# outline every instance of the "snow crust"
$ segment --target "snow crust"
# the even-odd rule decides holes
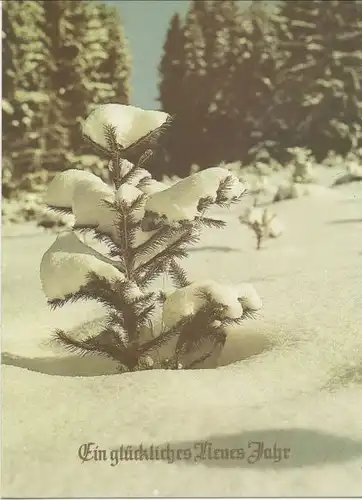
[[[118,374],[116,364],[107,358],[92,356],[84,358],[47,345],[50,333],[56,327],[86,336],[98,333],[98,323],[88,321],[104,313],[92,302],[73,304],[52,312],[46,304],[40,285],[38,266],[42,254],[53,242],[55,237],[28,224],[3,227],[2,347],[3,431],[2,496],[15,498],[90,497],[192,497],[360,497],[362,489],[361,453],[362,447],[362,394],[361,289],[362,279],[361,252],[362,244],[361,219],[362,187],[358,182],[334,188],[341,197],[305,197],[277,204],[278,214],[288,227],[284,236],[258,254],[254,248],[252,232],[236,219],[243,207],[236,205],[220,242],[214,230],[204,231],[199,248],[185,264],[190,279],[199,280],[209,276],[218,281],[246,281],[253,283],[264,300],[262,312],[256,319],[229,330],[219,369],[210,370],[155,370]],[[150,445],[193,450],[192,460],[176,462],[124,460],[112,468],[110,460],[82,463],[76,452],[80,445],[91,441],[108,451],[122,445]],[[291,448],[291,459],[284,461],[262,460],[250,465],[246,460],[209,460],[194,462],[199,443],[210,442],[214,450],[242,448],[249,454],[248,441]],[[327,186],[346,170],[317,167]],[[274,173],[278,184],[286,172]],[[225,253],[222,247],[234,250]]]
[[[146,204],[146,210],[160,215],[164,215],[170,221],[194,220],[198,213],[197,207],[201,199],[209,197],[215,202],[217,195],[217,191],[220,187],[220,183],[230,176],[233,181],[231,187],[228,192],[228,199],[231,200],[235,197],[240,197],[245,190],[245,186],[232,174],[226,169],[219,167],[212,167],[194,174],[186,178],[181,180],[167,189],[151,194]]]
[[[237,285],[217,283],[211,280],[207,280],[193,283],[183,288],[178,289],[167,297],[164,304],[163,315],[164,324],[168,327],[171,327],[186,316],[195,314],[204,306],[206,301],[204,297],[200,296],[200,291],[210,294],[215,301],[221,305],[226,306],[222,318],[236,319],[242,317],[245,310],[257,311],[262,307],[262,301],[253,286],[247,283],[242,283]]]
[[[93,110],[84,122],[82,128],[84,135],[103,148],[108,149],[108,144],[106,140],[105,131],[105,126],[113,126],[115,129],[117,143],[123,148],[127,148],[164,124],[169,117],[167,113],[159,111],[150,110],[146,110],[133,106],[110,103],[98,106]]]
[[[45,253],[42,259],[40,267],[40,277],[44,294],[49,299],[61,299],[70,294],[78,292],[88,281],[88,272],[95,272],[99,277],[104,277],[110,280],[124,280],[124,275],[111,264],[109,259],[83,243],[79,239],[72,231],[65,231],[59,235],[55,241]]]

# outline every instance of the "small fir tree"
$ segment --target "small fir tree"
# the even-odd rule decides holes
[[[49,185],[46,202],[55,210],[73,213],[75,221],[73,229],[60,234],[55,242],[43,256],[40,271],[43,290],[51,307],[57,307],[80,300],[96,300],[107,309],[107,322],[100,332],[86,338],[75,338],[59,329],[55,333],[56,340],[69,349],[79,351],[83,354],[98,353],[119,361],[121,372],[155,368],[177,369],[198,367],[207,360],[218,355],[226,340],[226,326],[240,323],[261,307],[261,301],[251,284],[228,285],[216,283],[209,279],[192,284],[178,261],[187,256],[188,248],[197,242],[203,227],[222,228],[225,222],[207,216],[207,210],[216,204],[223,207],[240,200],[245,191],[244,185],[226,169],[217,167],[204,170],[179,181],[170,187],[153,179],[150,173],[144,168],[157,145],[158,139],[170,122],[170,116],[164,112],[142,110],[131,106],[109,104],[96,107],[84,122],[83,134],[99,151],[108,156],[113,186],[107,185],[92,173],[72,169],[58,174]],[[169,293],[151,287],[154,280],[166,273],[172,278],[177,290]],[[76,231],[90,232],[103,247],[104,253],[79,241]]]

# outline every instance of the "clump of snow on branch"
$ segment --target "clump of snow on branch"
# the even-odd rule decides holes
[[[112,127],[114,130],[117,144],[123,148],[127,148],[163,125],[170,117],[167,113],[159,111],[149,110],[145,110],[133,106],[111,103],[98,106],[92,111],[83,124],[82,130],[84,135],[100,146],[105,149],[109,149],[106,132],[106,127]]]
[[[73,197],[72,210],[75,217],[75,227],[93,227],[103,231],[105,234],[113,234],[114,230],[114,224],[115,212],[105,202],[113,203],[115,198],[115,192],[105,183],[95,176],[92,178],[84,180],[77,183],[75,188]]]
[[[124,276],[114,265],[111,260],[96,251],[83,243],[79,239],[72,231],[65,231],[59,235],[51,247],[47,250],[42,259],[40,269],[40,275],[43,291],[46,296],[49,300],[60,299],[64,299],[67,295],[77,293],[82,287],[86,285],[89,279],[89,273],[94,272],[98,277],[103,277],[109,280],[119,280],[124,281]]]
[[[199,206],[200,200],[208,199],[212,202],[216,201],[219,188],[222,182],[229,178],[230,182],[229,188],[227,192],[227,197],[230,202],[241,197],[245,190],[245,186],[232,174],[226,169],[218,167],[213,167],[194,174],[186,178],[181,180],[167,189],[152,194],[147,201],[145,210],[166,217],[168,221],[189,221],[194,220],[199,213]]]
[[[258,311],[262,306],[262,301],[252,285],[246,283],[242,283],[237,285],[229,284],[222,284],[209,280],[197,282],[177,290],[169,295],[164,302],[163,315],[164,326],[171,327],[183,318],[190,315],[195,315],[206,303],[206,297],[202,292],[206,293],[219,304],[225,308],[220,319],[237,319],[242,317],[245,311]]]
[[[169,187],[168,185],[167,185],[163,182],[158,181],[154,179],[147,179],[147,180],[139,189],[146,194],[150,195],[157,192],[163,191]]]
[[[100,178],[89,172],[76,169],[69,169],[56,175],[50,183],[47,190],[45,201],[47,205],[58,208],[66,208],[71,209],[73,198],[75,188],[79,182],[92,179],[96,182],[102,182]]]

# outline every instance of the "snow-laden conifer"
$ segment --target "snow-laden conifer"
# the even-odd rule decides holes
[[[179,262],[188,255],[188,248],[197,243],[203,227],[222,228],[226,222],[208,216],[207,211],[212,206],[225,207],[240,200],[245,191],[245,185],[226,169],[213,167],[194,174],[170,186],[155,180],[146,168],[162,129],[168,120],[168,115],[114,104],[96,107],[85,121],[83,133],[98,148],[107,153],[112,186],[93,175],[71,169],[57,175],[50,184],[47,199],[50,208],[71,212],[76,220],[73,229],[60,235],[43,257],[41,265],[41,282],[49,304],[54,307],[81,300],[96,300],[105,307],[107,320],[102,330],[84,339],[77,339],[61,330],[55,331],[55,338],[70,350],[76,350],[83,354],[96,353],[116,359],[122,371],[157,368],[192,368],[201,364],[222,348],[226,339],[226,326],[238,324],[261,308],[261,300],[252,285],[244,283],[237,285],[215,283],[208,277],[199,282],[192,282]],[[169,294],[154,286],[155,279],[167,273],[177,289]],[[98,243],[97,250],[79,240],[76,231],[89,232]],[[138,161],[131,163],[128,153],[131,149]]]

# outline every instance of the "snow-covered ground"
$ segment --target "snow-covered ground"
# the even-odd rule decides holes
[[[47,342],[54,327],[95,329],[103,311],[94,304],[67,306],[56,312],[49,311],[40,287],[39,268],[41,257],[56,237],[30,225],[4,227],[2,244],[3,270],[2,276],[3,434],[2,495],[27,497],[86,496],[360,496],[362,489],[362,184],[354,183],[336,188],[325,194],[284,201],[271,207],[287,228],[280,238],[267,241],[263,249],[256,252],[253,232],[239,223],[237,217],[251,200],[247,198],[238,207],[217,214],[229,222],[226,229],[206,231],[200,245],[192,250],[186,265],[191,279],[212,279],[227,282],[252,282],[265,303],[257,320],[248,321],[228,339],[222,357],[222,366],[214,370],[149,371],[117,375],[115,364],[107,360],[70,356]],[[116,466],[116,453],[109,450],[126,444],[136,448],[142,445],[183,451],[184,460],[122,460]],[[253,463],[248,458],[256,445],[251,442],[261,442],[267,448],[291,449],[279,462],[265,457]],[[244,449],[245,458],[197,458],[204,442],[204,449]],[[81,461],[77,450],[89,442],[107,451],[107,460]],[[335,171],[324,172],[328,184],[335,179]]]

